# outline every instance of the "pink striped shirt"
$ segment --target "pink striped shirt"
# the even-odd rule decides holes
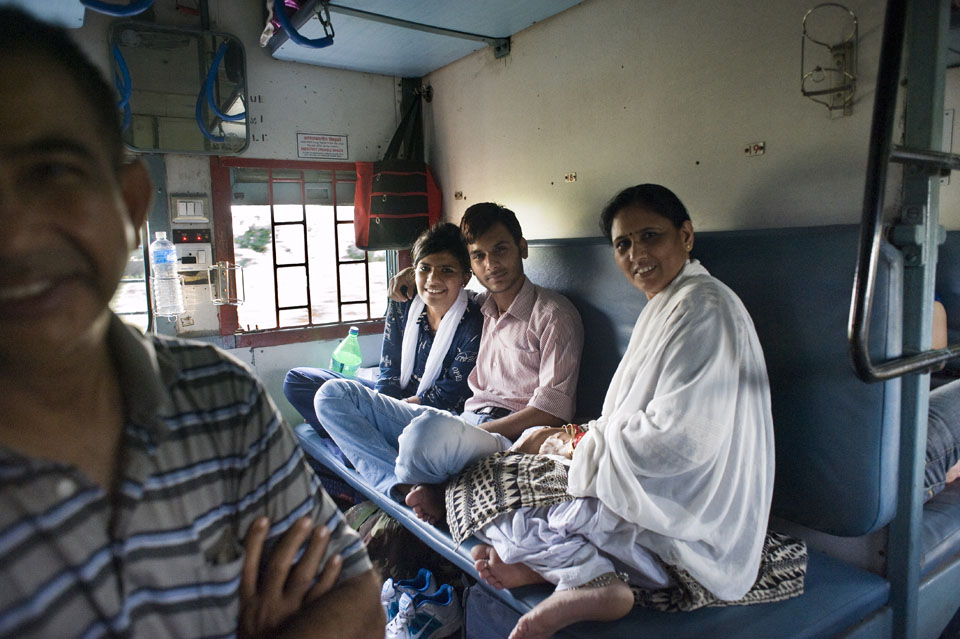
[[[583,329],[580,316],[573,304],[562,295],[535,285],[526,277],[524,284],[506,312],[499,316],[495,301],[487,294],[479,299],[484,319],[480,347],[476,365],[467,380],[474,395],[465,402],[464,411],[476,411],[488,406],[505,408],[515,413],[529,405],[566,421],[574,417],[579,364],[583,342]]]

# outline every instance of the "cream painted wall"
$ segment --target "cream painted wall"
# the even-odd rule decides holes
[[[699,230],[792,226],[857,222],[860,212],[883,4],[867,0],[845,1],[860,19],[860,48],[857,96],[853,116],[831,120],[826,108],[800,96],[800,44],[802,15],[815,3],[805,0],[701,2],[697,0],[588,0],[513,37],[511,56],[497,61],[490,50],[482,50],[429,75],[435,97],[428,111],[431,130],[430,157],[443,187],[447,216],[456,220],[471,203],[494,199],[516,211],[528,238],[598,235],[596,220],[603,204],[620,188],[642,182],[658,182],[673,188],[686,204]],[[745,158],[743,147],[758,140],[766,143],[765,155]],[[577,182],[563,182],[568,172],[577,172]],[[466,199],[454,200],[456,190]]]
[[[292,368],[302,366],[324,368],[329,365],[331,353],[340,341],[329,341],[325,342],[311,342],[261,348],[232,349],[227,352],[251,366],[268,391],[284,417],[289,424],[298,424],[304,420],[286,399],[282,392],[283,380],[287,371]],[[361,335],[359,341],[363,357],[362,366],[369,367],[378,366],[382,341],[380,335]]]

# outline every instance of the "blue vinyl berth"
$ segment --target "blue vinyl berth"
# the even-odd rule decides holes
[[[571,625],[559,637],[696,637],[711,636],[770,637],[882,636],[890,631],[889,584],[879,569],[851,559],[875,546],[896,512],[897,455],[900,438],[900,385],[897,379],[869,385],[856,377],[847,357],[846,326],[852,274],[855,266],[858,226],[846,226],[698,233],[693,255],[740,296],[755,322],[770,376],[777,456],[777,469],[771,527],[807,538],[811,553],[803,596],[777,603],[704,609],[687,613],[663,613],[637,608],[619,622]],[[585,418],[598,414],[604,393],[644,301],[622,277],[603,238],[532,241],[524,270],[535,283],[561,291],[578,307],[585,325],[585,343],[578,390],[578,415]],[[923,524],[923,579],[920,604],[921,636],[936,636],[955,610],[960,546],[960,490],[952,485],[925,506]],[[468,543],[456,549],[445,529],[420,522],[409,508],[375,492],[358,474],[341,464],[309,426],[301,425],[297,432],[308,454],[350,482],[467,574],[475,577]],[[871,330],[871,356],[878,361],[899,355],[901,339],[902,260],[898,251],[886,245],[882,248]],[[548,588],[533,587],[497,592],[481,584],[471,587],[467,605],[467,635],[480,638],[506,636],[518,617],[551,592]],[[952,232],[941,251],[941,263],[960,272],[960,242]],[[941,298],[949,308],[960,304],[947,288],[954,284],[945,278]]]

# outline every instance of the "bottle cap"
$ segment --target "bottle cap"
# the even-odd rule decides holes
[[[155,233],[155,238],[158,239],[166,239],[166,232],[162,231],[158,231],[156,232]]]
[[[354,326],[350,326],[349,333],[354,335],[358,335],[359,331],[358,327]]]

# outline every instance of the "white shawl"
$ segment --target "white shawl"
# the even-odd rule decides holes
[[[468,297],[465,289],[461,288],[457,298],[442,318],[433,341],[416,394],[420,395],[432,386],[439,376],[445,356],[450,348],[458,326],[467,306]],[[401,354],[400,387],[405,389],[411,378],[416,358],[419,330],[418,321],[425,304],[418,294],[413,299],[408,310],[402,341]]]
[[[643,529],[636,540],[666,562],[684,568],[719,599],[734,600],[744,596],[756,578],[768,517],[774,477],[774,445],[768,381],[763,356],[751,319],[737,296],[696,261],[690,261],[667,287],[651,299],[640,313],[624,356],[611,381],[600,418],[590,423],[590,431],[577,446],[569,474],[569,489],[572,495],[596,497],[621,517]]]

